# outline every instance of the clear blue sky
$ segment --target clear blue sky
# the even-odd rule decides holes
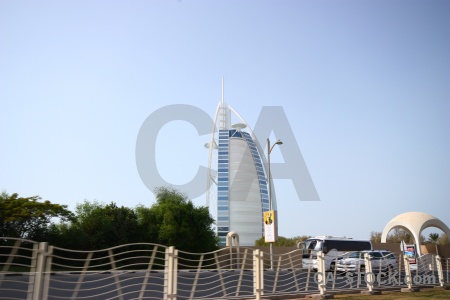
[[[261,107],[278,105],[284,108],[321,200],[317,202],[299,201],[290,180],[275,180],[279,218],[279,234],[289,237],[300,235],[344,235],[356,238],[369,238],[371,231],[381,231],[390,219],[403,212],[418,211],[435,215],[450,227],[450,1],[159,1],[36,1],[2,0],[0,4],[0,189],[23,196],[37,195],[56,203],[67,204],[71,210],[85,199],[133,207],[139,204],[150,205],[155,202],[153,193],[145,187],[137,171],[135,157],[136,138],[143,121],[153,112],[169,104],[190,104],[203,110],[212,116],[221,97],[221,78],[225,77],[225,99],[251,126],[256,123]],[[183,121],[175,121],[162,128],[156,145],[159,172],[167,181],[180,184],[190,181],[200,165],[207,166],[207,151],[202,147],[209,137],[198,135],[194,127]],[[274,149],[271,162],[283,162],[280,150]],[[193,199],[195,205],[205,205],[205,196]]]

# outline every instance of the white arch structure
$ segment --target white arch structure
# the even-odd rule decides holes
[[[450,231],[449,227],[437,218],[429,214],[421,212],[406,212],[395,217],[386,225],[382,233],[381,240],[382,243],[386,243],[386,240],[389,232],[396,227],[400,227],[410,232],[413,236],[417,245],[417,251],[418,255],[421,255],[420,244],[420,235],[423,230],[430,227],[435,227],[441,230],[450,238]]]
[[[236,232],[232,231],[228,233],[226,239],[226,246],[228,247],[232,247],[233,245],[233,239],[234,241],[234,246],[238,248],[239,248],[239,236]]]

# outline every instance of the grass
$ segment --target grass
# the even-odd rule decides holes
[[[353,300],[398,300],[396,299],[403,300],[410,299],[419,300],[450,299],[450,290],[443,290],[435,288],[427,288],[417,292],[411,292],[413,293],[394,291],[385,291],[380,295],[365,295],[357,294],[339,295],[335,295],[334,299],[346,300],[344,299]]]

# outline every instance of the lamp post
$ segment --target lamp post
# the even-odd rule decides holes
[[[283,144],[281,140],[277,140],[271,147],[270,143],[270,139],[268,137],[267,139],[267,149],[268,155],[267,153],[268,165],[268,190],[269,206],[269,210],[272,210],[272,197],[271,193],[272,193],[271,185],[271,181],[270,162],[270,154],[272,151],[275,145],[281,145]],[[270,242],[270,267],[272,271],[273,269],[273,242]]]

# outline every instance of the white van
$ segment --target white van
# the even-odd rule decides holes
[[[306,241],[297,244],[297,248],[302,249],[302,260],[303,268],[317,270],[317,252],[322,251],[325,255],[325,266],[326,270],[334,270],[336,259],[342,256],[347,252],[354,251],[373,250],[371,242],[368,240],[356,240],[344,237],[322,236],[318,236],[307,239]]]

